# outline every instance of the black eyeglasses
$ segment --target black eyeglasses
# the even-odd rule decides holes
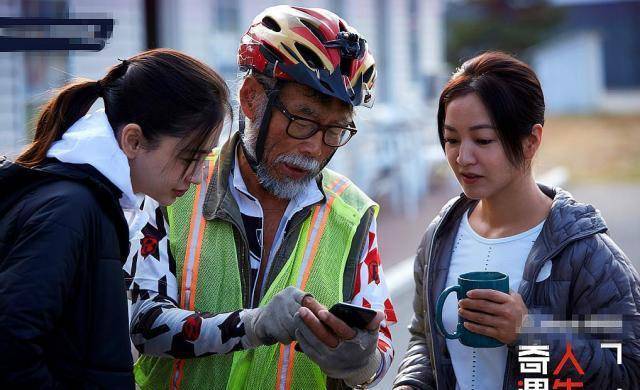
[[[311,137],[319,131],[323,131],[323,142],[330,147],[338,147],[343,146],[356,134],[357,130],[354,126],[327,125],[323,125],[309,119],[292,114],[288,111],[277,98],[273,104],[289,121],[286,130],[287,134],[293,138],[298,139],[306,139]]]

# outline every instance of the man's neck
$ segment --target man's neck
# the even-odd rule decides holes
[[[238,148],[237,155],[238,163],[243,180],[250,194],[254,196],[260,203],[263,209],[286,209],[289,202],[289,200],[277,198],[262,187],[256,174],[251,167],[246,157],[242,148]]]

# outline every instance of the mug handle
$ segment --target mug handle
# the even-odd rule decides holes
[[[457,330],[458,326],[456,326],[456,331],[452,334],[448,333],[445,328],[442,319],[442,312],[443,306],[448,295],[453,292],[460,292],[461,287],[458,285],[447,287],[441,294],[438,299],[436,306],[436,319],[435,317],[437,327],[441,334],[447,339],[456,339],[461,336],[460,332]]]

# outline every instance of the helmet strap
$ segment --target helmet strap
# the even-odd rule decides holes
[[[279,95],[280,89],[282,84],[280,80],[277,80],[276,83],[272,89],[265,89],[268,98],[264,113],[259,128],[258,136],[255,147],[255,160],[250,153],[248,153],[242,136],[241,139],[241,145],[244,154],[251,168],[255,172],[257,172],[257,167],[262,160],[264,155],[264,148],[272,115],[272,108]],[[244,136],[245,126],[245,116],[240,112],[239,119],[239,131],[243,137]]]
[[[244,132],[246,123],[245,120],[245,116],[240,109],[239,116],[239,133],[241,134],[240,141],[240,145],[242,149],[244,155],[250,167],[254,173],[256,172],[258,163],[247,150],[244,140]]]

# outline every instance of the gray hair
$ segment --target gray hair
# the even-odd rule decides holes
[[[254,159],[256,159],[256,146],[259,132],[259,128],[266,111],[267,99],[266,95],[260,94],[255,96],[255,99],[253,103],[255,108],[255,121],[245,117],[245,125],[244,134],[242,134],[242,139],[248,154]],[[247,78],[251,77],[255,79],[263,85],[269,88],[274,88],[276,83],[276,79],[254,72],[248,72],[241,75],[238,84],[238,94],[242,86]],[[238,96],[238,101],[240,101],[240,97]]]

